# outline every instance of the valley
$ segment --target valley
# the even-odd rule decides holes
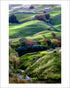
[[[61,6],[58,4],[39,5],[33,5],[35,4],[29,5],[22,5],[16,4],[14,5],[10,5],[9,8],[9,83],[61,83]]]

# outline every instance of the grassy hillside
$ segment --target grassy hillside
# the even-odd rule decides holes
[[[19,37],[21,37],[32,36],[32,35],[41,31],[48,30],[46,29],[50,27],[50,26],[43,22],[38,20],[34,20],[36,21],[30,21],[19,25],[11,24],[9,26],[9,37],[11,37],[11,38],[16,36],[16,34],[20,34]]]
[[[45,35],[46,39],[54,39],[54,38],[51,33],[54,31],[45,31],[45,33],[39,34],[35,34],[35,35],[31,37],[26,37],[31,39],[34,40],[38,40],[38,41],[43,39],[43,35]],[[61,32],[53,32],[55,33],[57,38],[60,38],[61,34]]]
[[[55,26],[57,28],[55,25],[57,25],[61,24],[61,8],[59,8],[61,7],[57,8],[54,10],[48,13],[51,15],[51,24]],[[61,29],[61,28],[62,27],[58,28]]]
[[[19,22],[25,22],[32,19],[32,17],[36,15],[37,14],[30,14],[22,13],[18,13],[14,15],[17,17],[17,18]]]
[[[56,82],[60,82],[61,76],[61,54],[60,49],[57,51],[55,50],[47,52],[47,51],[38,52],[36,53],[32,53],[24,55],[20,58],[20,61],[24,63],[21,63],[21,66],[24,70],[24,67],[27,67],[27,69],[26,69],[24,74],[28,73],[26,74],[33,78],[33,80],[38,81],[46,82],[50,82],[51,84],[51,82],[55,83]]]

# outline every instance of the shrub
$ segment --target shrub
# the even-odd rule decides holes
[[[51,44],[51,40],[47,39],[43,40],[48,44],[49,47]]]
[[[46,50],[48,48],[46,46],[40,45],[33,45],[32,47],[32,51],[36,51],[34,52],[39,51]]]
[[[56,35],[53,31],[51,34],[53,37],[54,38],[56,38]]]
[[[21,56],[25,54],[27,53],[25,52],[27,52],[25,47],[21,46],[15,50],[18,52],[19,56]]]
[[[32,47],[27,47],[27,52],[31,52],[32,51]]]

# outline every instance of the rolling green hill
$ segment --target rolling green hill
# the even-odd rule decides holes
[[[22,13],[18,13],[14,15],[17,17],[17,18],[19,22],[25,22],[32,19],[32,17],[36,15],[37,14],[32,14],[28,13],[30,14]]]
[[[12,38],[16,36],[17,34],[21,34],[18,36],[21,37],[32,36],[34,34],[42,31],[47,30],[47,28],[51,27],[50,26],[43,22],[38,20],[34,20],[36,21],[30,21],[19,25],[11,24],[9,26],[9,37]]]

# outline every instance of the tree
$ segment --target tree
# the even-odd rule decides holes
[[[19,41],[21,47],[22,46],[27,47],[28,45],[28,40],[27,39],[23,37],[23,39],[22,37]]]
[[[34,9],[34,6],[30,6],[29,9]]]
[[[56,38],[56,35],[53,31],[51,34],[53,37],[54,38]]]
[[[50,18],[50,14],[45,14],[46,19],[49,20]]]
[[[11,15],[9,18],[9,23],[19,23],[15,15]]]
[[[27,53],[26,48],[22,46],[21,46],[15,50],[18,52],[19,56],[21,56]]]

